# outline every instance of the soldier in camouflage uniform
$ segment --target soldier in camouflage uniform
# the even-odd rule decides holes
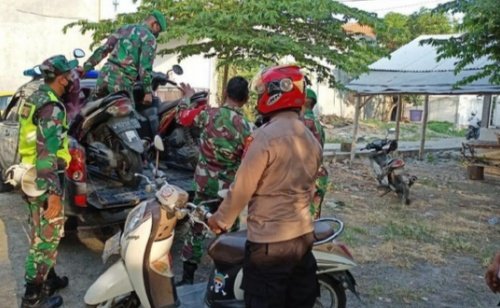
[[[58,55],[45,60],[40,67],[45,81],[27,100],[19,109],[20,128],[19,139],[19,153],[23,164],[35,166],[36,170],[36,189],[44,192],[40,195],[34,196],[26,193],[24,197],[28,204],[29,214],[29,221],[31,228],[31,243],[25,266],[26,293],[23,297],[21,307],[59,307],[62,303],[62,298],[58,296],[52,296],[56,290],[68,286],[68,277],[58,277],[54,270],[59,242],[63,235],[64,219],[64,214],[62,202],[63,190],[61,179],[65,169],[69,165],[71,158],[68,147],[68,138],[66,134],[68,127],[65,107],[59,98],[72,87],[72,77],[71,70],[77,66],[77,60],[68,61],[64,56]]]
[[[234,178],[241,161],[246,142],[249,140],[253,127],[244,117],[241,108],[248,100],[248,82],[242,77],[237,76],[229,80],[225,93],[225,104],[218,108],[210,108],[203,111],[194,119],[194,125],[203,129],[200,138],[200,153],[194,176],[195,194],[195,202],[219,199],[218,190],[228,189]],[[182,251],[182,259],[184,263],[183,279],[177,285],[193,283],[194,274],[203,254],[203,244],[206,236],[202,225],[196,223],[191,229],[185,241]],[[178,107],[181,110],[189,109],[189,97],[195,92],[188,86],[182,85],[185,95]],[[211,213],[216,211],[220,202],[206,204]],[[236,231],[240,225],[236,222],[232,229]]]
[[[134,82],[141,81],[145,95],[143,104],[148,105],[152,103],[152,69],[157,45],[156,40],[160,32],[165,31],[167,27],[166,19],[161,12],[154,10],[145,20],[142,24],[130,25],[125,25],[109,36],[105,44],[98,48],[84,64],[84,72],[91,70],[107,56],[111,52],[106,63],[101,70],[98,78],[96,82],[96,97],[100,98],[112,93],[124,90],[128,92],[132,96]]]
[[[325,132],[318,118],[314,115],[313,109],[317,101],[317,97],[315,92],[309,88],[306,91],[306,102],[303,108],[303,114],[302,119],[305,125],[313,134],[321,145],[322,149],[324,148],[325,138]],[[311,216],[315,219],[320,218],[321,210],[321,206],[328,187],[328,173],[326,168],[322,165],[319,170],[317,178],[315,182],[316,190],[310,206]]]

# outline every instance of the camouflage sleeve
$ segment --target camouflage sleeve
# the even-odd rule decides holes
[[[144,42],[143,41],[139,61],[139,69],[138,71],[139,75],[139,79],[143,82],[143,86],[145,93],[152,93],[152,69],[156,51],[156,41],[154,37],[147,37]]]
[[[116,32],[109,36],[106,42],[101,46],[94,51],[94,52],[84,64],[83,66],[84,72],[87,72],[92,69],[98,64],[112,51],[119,39],[119,31],[116,31]]]
[[[51,194],[62,195],[62,187],[57,174],[58,168],[58,163],[57,152],[60,148],[63,142],[62,137],[63,131],[64,111],[57,105],[49,102],[37,110],[37,135],[36,146],[37,158],[36,162],[37,178],[36,183],[39,189],[47,189]]]

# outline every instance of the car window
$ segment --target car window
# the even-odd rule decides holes
[[[4,96],[0,97],[0,110],[4,110],[7,106],[10,98],[12,97],[10,96]]]

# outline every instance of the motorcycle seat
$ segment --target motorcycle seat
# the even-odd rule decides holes
[[[208,250],[208,253],[213,260],[217,262],[221,262],[229,264],[242,264],[245,254],[245,245],[247,238],[247,234],[246,230],[235,232],[222,234],[211,244]],[[316,221],[314,224],[314,235],[315,241],[321,241],[333,235],[335,231],[328,222]]]
[[[176,107],[180,101],[180,99],[173,101],[166,101],[159,104],[158,110],[158,114],[162,114]]]
[[[243,261],[245,253],[245,245],[247,238],[247,234],[246,229],[242,231],[222,234],[211,244],[208,250],[208,253],[213,260],[217,262],[221,262],[229,264],[241,264]]]
[[[335,232],[334,230],[329,223],[322,221],[315,221],[314,224],[314,235],[315,241],[321,241],[333,235]]]
[[[85,117],[94,111],[103,106],[105,106],[109,104],[113,101],[120,98],[129,97],[127,93],[123,91],[121,91],[109,95],[103,98],[90,102],[89,102],[80,110],[80,114]]]

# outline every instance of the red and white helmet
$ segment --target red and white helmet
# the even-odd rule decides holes
[[[257,110],[262,114],[268,114],[275,111],[286,109],[300,109],[305,102],[305,88],[304,77],[297,65],[282,65],[268,68],[258,73],[253,79],[252,84],[252,88],[258,95]]]

